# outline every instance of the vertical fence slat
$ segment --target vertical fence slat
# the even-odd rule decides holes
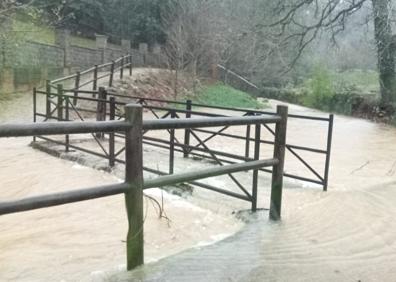
[[[132,76],[133,67],[132,56],[133,55],[129,55],[129,75]]]
[[[247,125],[246,129],[246,133],[245,150],[245,156],[247,159],[250,155],[250,136],[251,126],[249,125]]]
[[[185,129],[184,142],[184,147],[183,156],[184,158],[188,158],[189,154],[190,136],[190,129]],[[186,103],[186,118],[191,118],[191,114],[190,112],[192,109],[192,102],[191,100],[187,100]]]
[[[98,80],[98,65],[96,65],[94,66],[93,81],[93,91],[96,91],[97,90]],[[93,93],[93,97],[96,97],[96,93]]]
[[[259,170],[254,168],[253,172],[252,187],[252,210],[254,213],[257,209],[257,199],[258,179],[258,174]],[[254,156],[254,160],[259,160],[260,158],[261,128],[261,124],[256,124],[255,127],[255,139]],[[249,133],[249,139],[250,137],[250,131]]]
[[[107,93],[104,87],[100,87],[98,93],[98,100],[97,105],[96,120],[99,121],[105,121],[106,119],[106,104],[105,100],[107,99]],[[104,133],[99,132],[95,134],[97,138],[102,138],[104,137]]]
[[[58,121],[63,121],[63,96],[62,98],[63,92],[63,86],[62,84],[58,84],[57,87],[57,95],[58,93],[57,100],[57,115]]]
[[[327,138],[327,142],[326,157],[325,166],[324,179],[323,191],[327,191],[328,185],[329,172],[330,162],[331,151],[332,139],[333,130],[334,116],[333,114],[330,114],[329,117],[328,133]]]
[[[142,150],[142,105],[130,105],[125,106],[125,121],[133,125],[133,126],[126,131],[126,153],[125,151],[126,161],[125,180],[130,186],[128,192],[125,193],[125,198],[128,221],[128,231],[126,243],[127,251],[127,270],[130,270],[144,263],[144,255],[143,222],[143,173]]]
[[[110,70],[109,85],[110,88],[113,84],[114,72],[115,67],[115,63],[113,60],[111,66]]]
[[[169,174],[173,174],[174,172],[174,155],[175,149],[174,151],[175,143],[175,129],[170,129],[170,138],[169,155]],[[171,113],[171,117],[173,120],[176,116],[176,115],[175,111],[172,111]]]
[[[65,120],[68,121],[70,120],[70,113],[69,109],[70,105],[69,106],[70,101],[69,97],[65,97]],[[66,134],[65,139],[65,151],[68,152],[69,152],[69,148],[70,140],[69,134]]]
[[[121,61],[120,65],[121,63],[120,70],[120,79],[123,79],[124,65],[124,61],[125,57],[123,57],[122,56]]]
[[[33,122],[36,123],[36,119],[37,107],[37,98],[36,87],[34,87],[33,90]],[[36,140],[36,136],[33,136],[33,142],[37,141]]]
[[[113,132],[112,131],[109,135],[109,165],[110,167],[114,167],[115,163],[115,133]],[[115,97],[110,97],[110,114],[109,119],[111,120],[115,120]]]
[[[77,105],[78,89],[79,91],[80,85],[80,72],[77,72],[76,75],[74,89],[74,94],[73,105]]]
[[[46,118],[48,121],[51,117],[51,85],[49,80],[47,80],[46,83]]]
[[[284,162],[285,152],[286,138],[287,122],[288,108],[285,106],[277,106],[277,114],[281,116],[282,120],[276,124],[275,133],[274,158],[278,159],[278,164],[273,167],[272,177],[271,192],[271,197],[269,218],[272,220],[281,220],[282,189],[283,191],[283,178]]]

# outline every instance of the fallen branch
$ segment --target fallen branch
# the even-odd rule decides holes
[[[391,168],[386,174],[388,176],[393,176],[395,174],[396,162],[395,160]]]
[[[162,204],[158,203],[160,202],[153,197],[145,194],[144,195],[145,197],[150,200],[152,204],[158,215],[159,219],[164,219],[167,221],[168,227],[170,227],[170,223],[171,221],[166,214],[164,207],[163,196],[162,194]]]
[[[371,162],[369,161],[367,161],[367,162],[358,168],[352,171],[350,174],[351,175],[360,170],[361,170]]]

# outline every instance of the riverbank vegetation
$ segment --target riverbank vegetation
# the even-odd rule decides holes
[[[374,119],[381,118],[385,116],[389,119],[389,114],[381,110],[380,102],[380,95],[378,81],[378,73],[373,70],[364,70],[356,69],[339,72],[334,71],[321,65],[317,65],[307,78],[295,85],[289,85],[283,88],[263,87],[260,92],[260,96],[281,100],[325,111]]]
[[[321,66],[317,66],[312,73],[311,77],[304,81],[304,83],[296,87],[296,95],[302,95],[302,104],[311,107],[327,111],[334,111],[342,113],[349,113],[351,109],[346,108],[352,105],[345,104],[348,99],[352,99],[355,97],[361,97],[365,99],[375,99],[379,98],[378,74],[374,71],[350,70],[342,72],[333,72]]]

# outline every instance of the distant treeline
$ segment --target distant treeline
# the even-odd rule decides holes
[[[56,27],[69,29],[74,33],[86,37],[92,37],[96,34],[107,34],[113,42],[121,38],[128,39],[135,43],[144,42],[151,44],[156,43],[164,43],[165,37],[161,23],[161,10],[166,9],[173,0],[72,0],[34,0],[23,12],[28,18],[28,20],[37,20],[45,24]],[[29,0],[21,0],[21,3],[27,3],[32,2]]]

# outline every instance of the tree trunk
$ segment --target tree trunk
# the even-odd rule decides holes
[[[178,92],[178,77],[179,69],[179,65],[178,63],[175,70],[174,83],[174,100],[177,100]]]
[[[392,33],[390,17],[391,17],[390,0],[372,0],[374,21],[374,28],[378,59],[379,80],[380,84],[381,103],[385,106],[396,102],[396,88],[395,65],[395,59],[394,57],[395,53],[392,42]]]

